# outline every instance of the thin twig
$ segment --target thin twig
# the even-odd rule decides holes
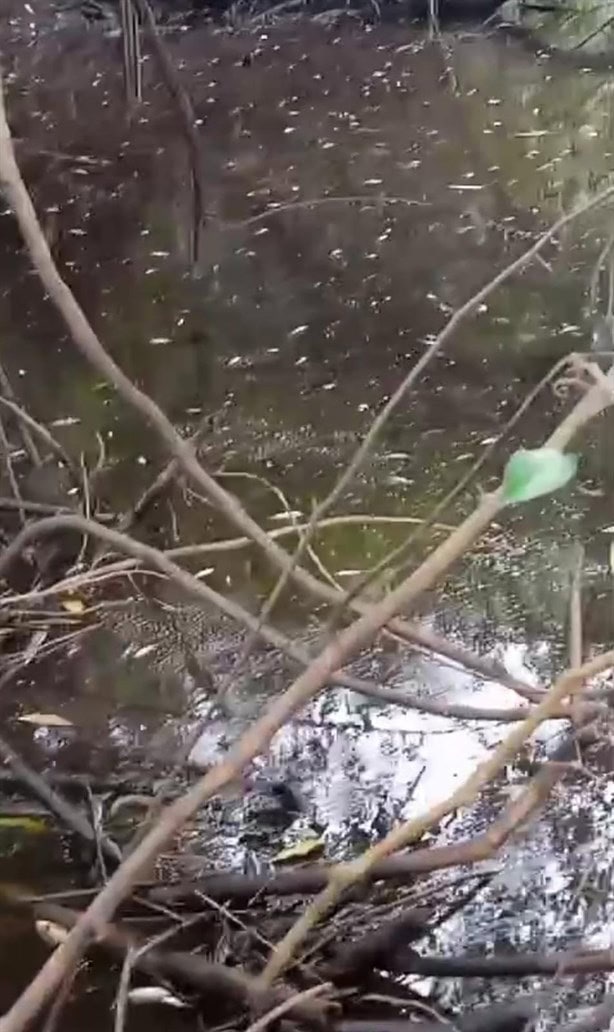
[[[18,501],[12,498],[8,498],[0,497],[0,510],[4,510],[21,509],[27,513],[47,515],[73,511],[69,507],[50,504],[22,499]]]
[[[26,425],[21,425],[21,434],[24,444],[25,450],[27,451],[33,466],[40,466],[42,461],[41,456],[34,442]],[[2,364],[0,362],[0,388],[5,398],[13,402],[17,403],[17,398],[9,378]]]
[[[180,126],[186,142],[189,156],[192,182],[194,211],[193,212],[194,233],[192,259],[195,264],[199,258],[199,246],[204,214],[204,192],[205,176],[201,144],[197,130],[197,121],[191,100],[180,79],[166,47],[158,32],[155,17],[148,0],[130,0],[138,11],[148,41],[153,52],[162,78],[176,109]]]
[[[114,1032],[124,1032],[128,1002],[128,996],[130,985],[136,950],[133,946],[129,946],[126,952],[123,962],[114,1005]]]
[[[272,1023],[296,1007],[296,1004],[317,998],[323,995],[333,989],[332,983],[323,983],[294,994],[294,995],[283,1001],[255,1021],[247,1028],[247,1032],[263,1032]]]
[[[42,1032],[54,1032],[57,1028],[60,1018],[65,1007],[68,1002],[73,985],[79,969],[75,969],[70,975],[66,977],[59,991],[56,995],[48,1012]]]
[[[277,214],[315,208],[336,203],[341,204],[357,204],[362,205],[366,208],[375,208],[387,205],[401,205],[409,207],[429,207],[431,202],[380,194],[374,195],[329,196],[286,202],[273,202],[265,210],[244,219],[236,220],[223,220],[216,214],[212,212],[207,212],[208,217],[220,222],[222,229],[234,229],[243,228],[260,223]]]
[[[384,525],[420,525],[424,523],[424,519],[408,516],[392,516],[373,514],[348,514],[328,517],[320,521],[318,525],[318,530],[339,526],[354,525],[373,526]],[[172,553],[175,558],[183,557],[188,558],[204,554],[237,550],[247,547],[253,543],[248,537],[236,537],[229,539],[181,546],[173,549]],[[308,525],[307,523],[298,523],[279,527],[267,531],[268,536],[273,540],[302,533]],[[448,523],[433,523],[432,528],[438,532],[449,532],[456,528]]]
[[[614,15],[608,18],[594,30],[587,35],[573,47],[573,50],[577,50],[582,48],[590,41],[602,32],[614,22]]]
[[[589,285],[589,296],[591,308],[595,308],[598,302],[599,288],[599,284],[602,268],[611,251],[614,246],[614,227],[610,232],[598,255],[597,259],[594,264]]]
[[[132,106],[142,101],[142,79],[140,37],[138,16],[132,5],[132,0],[121,0],[120,11],[123,51],[123,67],[125,92],[128,105]]]
[[[167,463],[154,480],[145,490],[131,509],[123,515],[118,524],[118,529],[124,532],[129,530],[150,508],[166,491],[174,481],[182,466],[177,459],[173,458]],[[208,414],[201,419],[195,431],[189,439],[190,443],[196,448],[199,446],[205,433],[211,426],[211,416]],[[251,544],[251,539],[247,538],[247,543]]]
[[[24,527],[26,524],[26,517],[22,502],[22,498],[20,488],[13,468],[13,464],[11,456],[11,448],[2,418],[0,416],[0,449],[6,472],[15,500],[21,523]]]
[[[66,451],[46,427],[33,418],[23,407],[13,400],[0,395],[0,403],[11,410],[18,419],[41,438],[52,452],[56,453],[72,474],[75,484],[79,484],[79,471]]]
[[[582,576],[584,556],[584,548],[578,544],[575,550],[575,559],[572,572],[570,590],[570,605],[569,612],[570,616],[569,631],[569,666],[578,666],[582,663],[583,649],[582,608]]]

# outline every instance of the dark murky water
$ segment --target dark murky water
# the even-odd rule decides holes
[[[325,25],[302,20],[228,32],[201,25],[168,35],[168,44],[192,95],[205,148],[207,221],[196,268],[191,262],[192,219],[189,168],[177,121],[147,56],[143,106],[126,114],[117,37],[73,12],[56,18],[50,4],[13,1],[0,38],[18,155],[54,253],[88,315],[120,363],[186,431],[207,411],[217,416],[205,455],[210,468],[255,474],[282,489],[292,509],[308,514],[313,496],[323,496],[376,412],[450,311],[517,254],[560,212],[593,192],[612,166],[611,76],[543,60],[500,33],[449,32],[443,49],[411,25]],[[496,435],[524,394],[566,351],[588,347],[593,320],[587,285],[610,218],[601,214],[565,232],[539,263],[501,290],[463,327],[397,413],[338,512],[422,517]],[[501,537],[470,555],[424,605],[423,617],[471,647],[503,659],[512,670],[546,678],[564,662],[569,577],[576,541],[586,547],[585,624],[587,647],[612,642],[612,603],[609,556],[614,486],[608,445],[612,420],[603,418],[583,436],[580,487],[507,519]],[[328,696],[278,738],[268,767],[302,785],[311,822],[326,829],[330,854],[371,837],[449,789],[501,735],[498,727],[452,725],[445,721]],[[1,704],[6,721],[22,708],[61,712],[77,725],[78,737],[11,728],[36,761],[104,773],[119,764],[168,760],[168,732],[202,712],[202,686],[162,671],[150,626],[126,657],[124,640],[100,632],[71,652],[40,663]],[[92,466],[104,448],[103,498],[114,511],[131,503],[163,461],[158,444],[77,357],[21,253],[13,223],[7,214],[0,222],[2,363],[31,411]],[[497,882],[448,931],[450,941],[467,947],[482,942],[491,913],[498,914],[498,945],[556,947],[582,929],[584,942],[608,944],[607,905],[589,912],[571,892],[591,847],[606,873],[611,840],[606,762],[588,813],[580,784],[537,825],[540,865],[518,845],[511,849],[524,877]],[[317,540],[318,557],[340,582],[377,560],[407,533],[406,525],[332,527]],[[403,662],[397,683],[485,706],[515,704],[507,691],[417,656]],[[148,522],[152,540],[191,542],[226,536],[228,530],[188,493]],[[269,584],[269,575],[249,549],[206,558],[211,583],[252,603]],[[271,528],[284,515],[281,501],[264,482],[237,476],[228,483]],[[235,698],[237,726],[289,672],[259,667]],[[554,424],[561,404],[546,392],[520,425],[523,443],[537,443]],[[240,813],[221,847],[220,862],[251,848]],[[236,728],[213,718],[201,752],[208,761]],[[21,957],[0,973],[0,1004],[27,978]],[[21,926],[6,926],[2,934],[34,963],[41,953]],[[204,825],[192,846],[210,861],[216,841]],[[454,522],[473,505],[472,491],[445,517]],[[217,661],[222,672],[236,643],[226,634]],[[496,458],[480,482],[484,488],[501,472]],[[25,859],[7,849],[7,877]],[[472,820],[477,826],[494,812],[488,802]],[[108,1024],[106,1002],[98,1010],[101,1027]],[[467,829],[460,820],[446,834]]]

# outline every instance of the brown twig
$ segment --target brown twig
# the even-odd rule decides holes
[[[33,466],[40,466],[42,461],[41,456],[29,431],[28,427],[22,423],[21,428],[21,434],[25,449],[29,456]],[[8,376],[2,364],[0,362],[0,388],[5,398],[18,404],[18,400]]]
[[[193,262],[199,259],[199,244],[204,212],[204,190],[205,178],[201,144],[196,127],[197,122],[190,97],[181,82],[167,49],[158,33],[154,14],[147,0],[131,0],[139,14],[148,41],[154,54],[161,76],[175,106],[179,119],[179,123],[186,142],[189,156],[193,191],[195,237],[193,243]]]
[[[0,497],[0,510],[4,510],[21,509],[25,512],[40,515],[56,514],[60,512],[70,512],[71,510],[67,507],[32,501],[23,498],[19,501],[13,498],[8,498]]]
[[[173,457],[165,466],[150,485],[146,488],[132,508],[120,519],[117,529],[123,532],[128,531],[151,507],[171,486],[181,469],[181,465],[177,459]],[[197,448],[201,441],[204,434],[211,426],[211,418],[208,414],[199,423],[198,427],[189,439],[190,443]],[[252,543],[251,538],[244,539],[248,545]]]
[[[406,516],[391,516],[375,514],[361,514],[357,513],[329,517],[319,521],[318,530],[339,526],[355,525],[370,526],[418,525],[424,523],[421,518]],[[205,554],[238,550],[250,546],[253,542],[248,537],[236,537],[231,539],[180,546],[172,550],[174,557],[192,557]],[[283,537],[299,534],[307,528],[308,523],[296,523],[267,530],[268,537],[275,540]],[[447,523],[433,523],[432,528],[439,532],[449,532],[456,528],[452,525]]]
[[[76,485],[80,482],[79,473],[71,458],[63,447],[50,432],[47,428],[32,417],[23,407],[13,400],[0,395],[0,403],[10,410],[18,419],[22,423],[37,434],[52,452],[56,453],[70,472]],[[41,465],[40,461],[37,465]]]
[[[128,997],[136,950],[133,946],[129,946],[125,954],[120,974],[117,991],[114,1004],[114,1022],[113,1026],[114,1032],[124,1032],[128,1003]]]
[[[244,219],[234,220],[221,220],[217,214],[212,212],[206,212],[207,216],[218,221],[223,229],[230,229],[245,228],[263,221],[278,214],[316,208],[333,204],[352,204],[361,205],[367,208],[375,208],[390,205],[400,205],[412,208],[429,206],[429,202],[381,194],[375,195],[360,195],[330,196],[287,202],[273,202],[264,210]]]
[[[123,48],[123,62],[124,84],[127,102],[130,107],[142,101],[142,79],[140,39],[138,15],[132,5],[132,0],[121,0],[120,8],[121,31]]]
[[[0,450],[10,486],[14,496],[21,523],[24,527],[26,523],[26,517],[22,502],[22,498],[20,488],[13,468],[13,464],[11,454],[11,448],[2,418],[0,416]]]
[[[279,1018],[296,1008],[296,1006],[319,997],[330,991],[334,987],[329,983],[324,983],[309,988],[297,993],[280,1003],[256,1020],[248,1027],[247,1032],[263,1032],[271,1024]]]

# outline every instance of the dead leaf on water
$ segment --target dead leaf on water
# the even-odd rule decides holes
[[[51,713],[35,713],[23,714],[17,718],[19,722],[28,723],[40,727],[73,727],[72,722],[57,714]]]
[[[322,851],[324,847],[324,840],[320,837],[310,837],[300,841],[283,849],[272,858],[273,862],[280,863],[288,863],[294,861],[303,859],[314,854]]]

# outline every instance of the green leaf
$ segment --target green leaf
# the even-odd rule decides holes
[[[540,448],[531,450],[519,449],[510,458],[505,468],[502,485],[505,504],[526,502],[559,489],[569,482],[576,473],[578,462],[577,455],[562,452],[554,448]]]

